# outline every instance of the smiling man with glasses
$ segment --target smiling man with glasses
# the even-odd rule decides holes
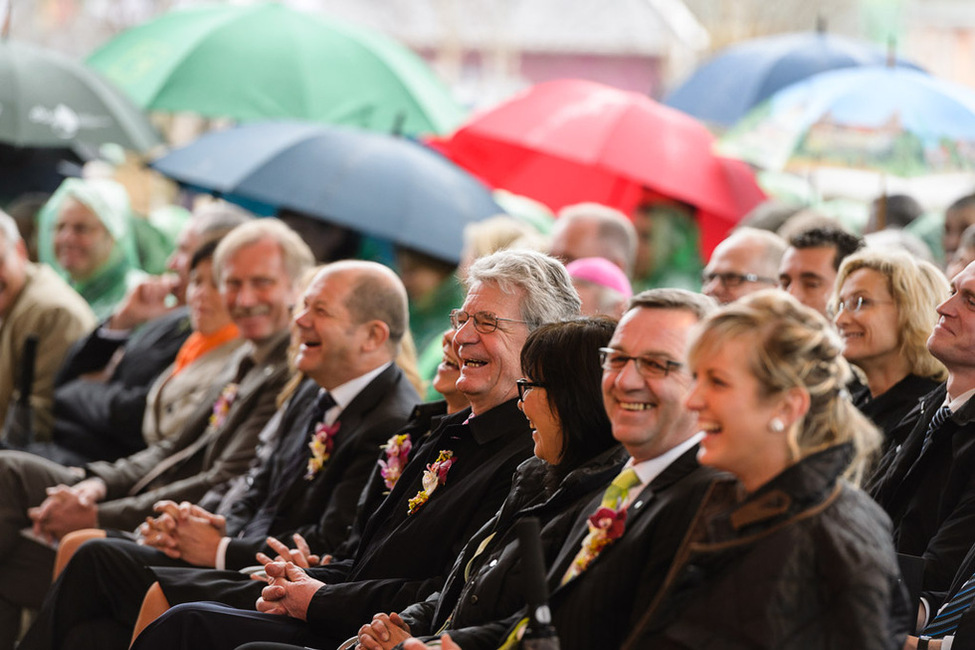
[[[509,490],[515,467],[532,453],[533,443],[528,422],[517,407],[518,381],[523,375],[519,356],[530,331],[543,324],[578,316],[581,302],[562,263],[534,250],[501,251],[477,261],[469,268],[465,303],[450,315],[461,368],[457,388],[468,397],[472,407],[445,417],[426,443],[413,450],[410,461],[384,501],[366,522],[354,559],[302,570],[279,561],[265,566],[274,583],[264,587],[255,612],[201,604],[178,606],[159,619],[138,638],[135,648],[178,648],[180,639],[193,639],[193,645],[232,649],[248,641],[280,641],[316,647],[334,647],[355,633],[375,612],[395,610],[402,604],[419,601],[439,588],[466,540],[496,512]]]
[[[736,230],[716,246],[702,275],[702,293],[715,299],[721,304],[730,303],[745,295],[777,285],[779,264],[786,249],[786,242],[780,237],[768,231],[745,227]]]

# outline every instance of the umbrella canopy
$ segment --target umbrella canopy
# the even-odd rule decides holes
[[[766,169],[801,171],[817,167],[854,168],[907,177],[975,170],[975,92],[965,87],[906,68],[865,67],[821,73],[781,90],[752,112],[721,140],[720,150]]]
[[[453,263],[459,262],[464,225],[501,212],[486,186],[438,154],[410,140],[346,128],[293,122],[255,123],[204,135],[198,140],[151,163],[156,170],[192,188],[211,192],[231,201],[254,208],[254,203],[300,212],[371,235],[376,236]]]
[[[465,114],[451,97],[447,89],[419,57],[383,35],[317,15],[291,9],[278,3],[204,5],[174,10],[148,23],[126,30],[89,56],[88,63],[118,84],[139,105],[149,110],[194,112],[209,117],[227,117],[242,121],[272,118],[292,118],[355,126],[380,131],[409,133],[450,131]]]
[[[20,43],[0,39],[0,142],[23,148],[32,147],[70,148],[91,151],[106,143],[116,143],[130,150],[146,151],[162,143],[158,135],[139,108],[96,72],[62,55]]]
[[[712,152],[713,138],[706,128],[694,118],[658,103],[645,96],[582,80],[561,80],[539,84],[492,109],[471,118],[448,139],[430,142],[454,161],[495,186],[539,200],[554,210],[581,201],[596,201],[631,213],[643,199],[645,188],[696,207],[701,218],[702,244],[706,254],[745,213],[764,198],[748,166],[716,157]]]
[[[740,120],[748,111],[784,87],[821,72],[849,67],[884,64],[888,56],[881,49],[870,43],[818,31],[783,34],[754,39],[726,48],[696,70],[664,99],[664,103],[709,123],[729,128]],[[896,65],[918,68],[914,64],[898,58]]]

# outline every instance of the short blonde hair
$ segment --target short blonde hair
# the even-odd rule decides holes
[[[900,355],[908,361],[911,374],[944,382],[948,373],[944,365],[931,354],[926,343],[938,321],[937,306],[949,296],[950,286],[943,273],[932,264],[898,251],[868,249],[849,255],[840,265],[830,305],[835,314],[840,290],[851,274],[860,269],[870,269],[886,277],[888,290],[897,308],[897,322],[895,327],[899,337]]]
[[[855,451],[845,475],[854,482],[859,482],[871,457],[879,446],[881,439],[878,429],[851,403],[846,388],[854,374],[842,354],[842,342],[834,328],[818,312],[801,304],[790,295],[779,290],[764,290],[746,296],[720,309],[705,320],[690,347],[688,356],[692,364],[731,340],[751,337],[749,370],[759,383],[762,398],[767,399],[798,387],[809,395],[810,407],[789,441],[793,459],[797,461],[813,453],[838,444],[851,443]]]

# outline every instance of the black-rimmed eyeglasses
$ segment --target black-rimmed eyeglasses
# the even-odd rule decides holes
[[[618,350],[611,348],[599,348],[601,366],[605,370],[621,372],[628,362],[632,360],[638,372],[645,378],[660,377],[666,377],[670,371],[681,368],[683,364],[672,360],[630,356],[624,354]]]
[[[531,381],[523,378],[516,380],[516,384],[518,391],[519,400],[524,401],[526,394],[533,388],[545,388],[545,384]]]

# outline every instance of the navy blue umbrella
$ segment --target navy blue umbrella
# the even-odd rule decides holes
[[[664,103],[708,123],[725,127],[733,125],[751,109],[780,89],[817,73],[840,68],[868,65],[883,65],[888,55],[881,49],[869,43],[817,31],[784,34],[754,39],[726,48],[700,67],[685,81],[665,98]],[[920,69],[915,64],[898,59],[896,65]]]
[[[256,122],[207,135],[150,163],[153,168],[183,185],[205,191],[267,215],[283,208],[303,213],[455,263],[459,261],[464,225],[503,212],[484,184],[436,152],[409,139],[339,127],[298,122]]]

